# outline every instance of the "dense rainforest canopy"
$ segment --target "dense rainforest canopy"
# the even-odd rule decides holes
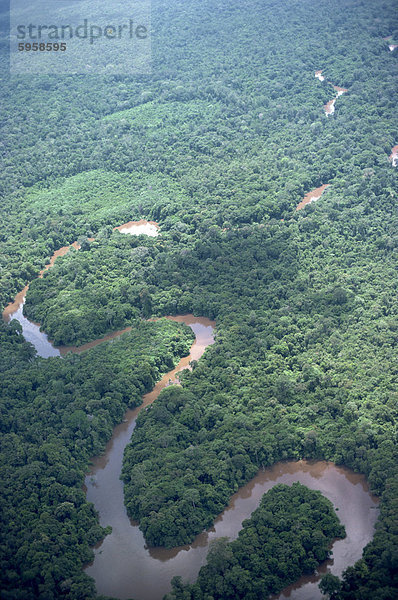
[[[398,306],[397,256],[398,252],[397,172],[388,157],[398,141],[396,94],[398,50],[389,51],[388,44],[398,39],[397,15],[394,0],[152,0],[153,64],[152,75],[10,76],[7,70],[7,38],[2,34],[1,104],[2,108],[0,302],[3,308],[30,281],[25,312],[59,344],[81,344],[131,324],[132,333],[77,356],[42,360],[22,337],[18,323],[0,324],[1,531],[0,552],[1,596],[8,600],[96,598],[95,585],[81,569],[93,557],[90,547],[106,534],[81,488],[90,457],[100,452],[128,406],[138,405],[141,396],[188,349],[193,337],[187,328],[167,321],[145,322],[149,317],[190,312],[217,320],[217,341],[183,378],[183,387],[166,389],[149,411],[142,412],[124,458],[123,475],[127,510],[139,522],[148,543],[169,547],[188,542],[212,522],[234,492],[262,467],[284,459],[327,459],[364,474],[381,501],[378,528],[361,561],[347,569],[341,581],[328,581],[334,599],[394,600],[397,592],[397,529],[398,455],[396,446]],[[143,218],[155,220],[161,226],[158,238],[128,237],[112,229],[123,222]],[[40,280],[36,277],[56,249],[77,239],[82,249],[62,257]],[[229,578],[241,577],[240,545],[249,526],[238,542],[218,547],[235,560]],[[330,184],[320,200],[299,211],[295,209],[305,193],[322,184]],[[334,115],[326,116],[323,106],[336,95],[333,84],[349,90],[336,100]],[[210,558],[194,589],[204,588],[214,558]],[[323,70],[324,82],[314,77],[315,70]],[[2,33],[9,15],[1,12]]]

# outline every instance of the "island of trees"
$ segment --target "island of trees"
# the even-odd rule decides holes
[[[282,484],[277,485],[264,495],[259,506],[244,523],[237,540],[230,542],[224,537],[214,540],[207,557],[207,564],[201,568],[197,581],[193,585],[183,584],[180,577],[173,578],[173,591],[165,596],[165,600],[206,600],[210,598],[217,600],[262,600],[298,579],[302,573],[311,573],[318,564],[326,559],[330,555],[329,547],[332,539],[345,536],[344,528],[340,524],[331,503],[318,492],[309,490],[298,482],[290,487]]]

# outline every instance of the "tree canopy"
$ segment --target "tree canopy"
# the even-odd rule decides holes
[[[86,503],[81,486],[91,456],[102,451],[127,406],[137,406],[142,395],[188,348],[192,333],[176,324],[144,322],[151,317],[190,312],[217,320],[217,341],[183,378],[183,387],[165,391],[141,418],[126,450],[122,476],[128,513],[139,521],[148,543],[169,547],[189,542],[215,519],[233,493],[262,467],[286,459],[326,459],[364,474],[380,500],[380,517],[373,541],[365,548],[362,560],[347,569],[339,583],[328,578],[321,585],[338,599],[392,600],[397,588],[397,342],[397,170],[388,158],[398,139],[396,102],[397,50],[389,51],[389,42],[398,40],[397,15],[393,0],[228,0],[152,0],[153,66],[152,75],[62,76],[53,75],[9,76],[6,36],[0,36],[2,129],[0,183],[0,304],[4,307],[29,282],[25,315],[40,323],[55,343],[82,344],[129,325],[133,332],[120,340],[65,359],[41,360],[23,338],[18,323],[0,324],[1,376],[1,503],[3,512],[0,548],[1,593],[6,600],[39,598],[95,598],[95,584],[82,573],[82,565],[92,558],[90,547],[105,535],[92,506]],[[112,229],[127,221],[143,218],[159,222],[160,236],[152,238],[126,236]],[[59,259],[41,280],[37,276],[55,250],[78,239],[82,247]],[[296,212],[296,207],[307,192],[329,183],[321,199]],[[333,84],[349,90],[337,99],[334,114],[326,117],[323,106],[337,94]],[[8,14],[0,9],[1,31],[7,28]],[[145,471],[145,483],[134,474]],[[314,76],[321,69],[324,82]]]

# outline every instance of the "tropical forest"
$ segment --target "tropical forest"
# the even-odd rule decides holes
[[[79,40],[80,48],[97,48],[105,70],[97,73],[87,57],[87,72],[48,72],[44,55],[53,49],[23,40],[19,49],[27,71],[19,73],[12,55],[14,8],[33,29],[35,3],[0,2],[0,225],[0,599],[7,600],[396,600],[398,596],[398,350],[398,7],[395,0],[151,0],[149,28],[136,27],[137,37],[150,35],[150,68],[145,72],[118,71],[103,48],[106,40]],[[71,6],[85,25],[98,13],[115,18],[119,0],[61,0],[48,4],[49,18],[61,23]],[[134,3],[121,8],[131,31]],[[120,62],[130,59],[120,45]],[[41,71],[31,60],[44,59]]]

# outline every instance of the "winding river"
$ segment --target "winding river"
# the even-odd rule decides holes
[[[324,106],[325,112],[327,116],[333,114],[335,111],[335,103],[338,97],[339,97],[344,93],[348,92],[347,88],[342,88],[338,86],[333,85],[333,87],[337,92],[337,94],[335,98],[331,100],[325,105]]]
[[[313,489],[319,490],[333,502],[342,523],[346,526],[347,538],[333,543],[333,558],[323,563],[314,575],[302,578],[278,595],[279,599],[312,600],[322,597],[316,585],[322,573],[329,571],[339,576],[347,566],[354,564],[361,557],[364,546],[372,539],[378,512],[376,498],[370,494],[365,478],[347,469],[323,461],[311,462],[304,461],[279,463],[270,468],[261,470],[255,478],[233,495],[228,506],[216,520],[213,527],[197,536],[191,545],[170,549],[148,547],[137,524],[128,518],[123,499],[123,485],[119,478],[121,470],[124,450],[133,432],[138,413],[155,400],[162,389],[174,380],[177,372],[188,365],[190,360],[198,360],[207,346],[213,342],[213,323],[207,319],[187,315],[170,318],[190,325],[196,334],[196,339],[189,356],[183,359],[174,370],[164,376],[151,393],[145,395],[141,406],[128,412],[123,423],[116,427],[104,454],[94,459],[92,468],[86,479],[87,500],[92,501],[99,513],[101,526],[112,525],[112,532],[95,549],[95,560],[86,569],[86,573],[95,578],[98,593],[124,599],[133,597],[137,600],[160,600],[170,589],[170,582],[173,576],[180,575],[186,580],[194,581],[201,566],[205,563],[209,542],[217,537],[226,536],[236,538],[244,520],[257,508],[263,494],[277,483],[291,483],[298,481]]]
[[[332,85],[334,89],[338,94],[331,100],[324,105],[325,113],[327,117],[335,112],[335,103],[338,97],[339,97],[344,93],[348,92],[348,89],[333,85],[329,80],[328,83]],[[322,74],[322,70],[315,71],[315,76],[318,80],[322,82],[326,79]]]
[[[171,383],[178,383],[178,372],[189,367],[190,361],[199,359],[207,347],[214,342],[213,334],[215,323],[206,318],[186,315],[168,318],[178,322],[184,322],[193,329],[196,338],[189,355],[181,360],[175,369],[166,374],[150,393],[144,395],[142,406],[127,412],[123,422],[116,427],[103,455],[95,458],[85,481],[87,500],[93,502],[98,511],[101,525],[112,525],[112,532],[95,549],[95,561],[84,570],[95,579],[98,592],[123,599],[133,597],[137,600],[160,600],[170,588],[172,576],[182,575],[185,580],[194,581],[201,566],[205,563],[209,542],[216,537],[225,536],[236,538],[243,522],[257,507],[263,494],[277,483],[291,483],[298,481],[313,489],[319,490],[332,501],[347,532],[347,538],[334,542],[332,558],[321,565],[316,574],[301,579],[278,595],[279,599],[312,600],[322,597],[316,585],[321,573],[329,571],[339,576],[347,566],[354,564],[361,557],[364,546],[372,539],[378,512],[378,500],[370,494],[365,478],[347,469],[324,462],[284,462],[260,471],[257,476],[233,495],[227,508],[217,518],[213,527],[197,536],[192,544],[172,549],[148,548],[138,525],[128,519],[124,503],[122,483],[119,479],[124,450],[132,435],[138,413],[154,401],[162,389]],[[28,286],[26,286],[7,307],[3,313],[5,322],[15,318],[21,323],[24,337],[33,343],[40,357],[59,356],[69,351],[81,352],[124,333],[129,327],[79,347],[54,348],[38,325],[31,322],[23,316],[23,306]],[[141,221],[138,228],[131,222],[117,228],[123,233],[144,233]],[[303,206],[318,198],[327,186],[323,185],[304,197]],[[55,253],[40,275],[53,265],[57,257],[67,253],[71,246],[65,246]]]
[[[40,325],[29,320],[23,315],[23,310],[29,285],[26,285],[22,291],[17,294],[12,302],[10,302],[3,312],[2,315],[4,321],[9,323],[12,319],[16,319],[22,327],[22,333],[25,339],[34,346],[38,355],[44,358],[48,358],[54,356],[59,356],[63,353],[61,348],[56,348],[49,340],[47,335],[40,330]],[[72,247],[77,250],[81,248],[76,241],[69,246],[65,246],[54,252],[49,262],[40,272],[38,277],[42,278],[45,272],[53,266],[57,258],[68,253]]]

